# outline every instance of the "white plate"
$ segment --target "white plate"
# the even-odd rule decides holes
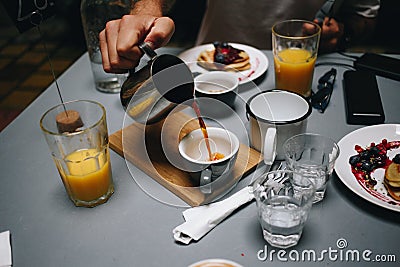
[[[240,80],[240,84],[246,83],[254,80],[260,76],[268,70],[269,63],[267,56],[259,50],[253,47],[246,45],[234,43],[228,43],[235,48],[240,49],[248,53],[250,60],[251,68],[248,70],[237,72],[238,77]],[[215,45],[211,44],[207,44],[203,45],[197,46],[185,51],[177,56],[182,59],[188,65],[192,72],[198,72],[202,73],[209,71],[197,65],[197,59],[200,53],[205,50],[213,49]]]
[[[400,124],[381,124],[379,125],[369,126],[353,131],[341,139],[338,143],[340,150],[340,154],[335,165],[335,170],[338,176],[345,185],[356,194],[368,201],[379,206],[395,211],[400,212],[400,201],[395,200],[389,196],[386,189],[383,184],[384,174],[384,169],[380,168],[374,171],[372,175],[377,182],[377,184],[374,191],[367,189],[362,183],[357,181],[357,180],[351,171],[351,166],[349,163],[349,158],[358,153],[354,150],[355,145],[359,145],[363,148],[367,147],[373,142],[377,144],[381,143],[382,139],[387,139],[388,142],[400,140]],[[400,152],[400,148],[388,150],[387,155],[391,159]]]

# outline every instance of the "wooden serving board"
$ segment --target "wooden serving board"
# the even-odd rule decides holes
[[[199,128],[198,121],[181,112],[171,114],[166,120],[154,125],[145,126],[138,123],[134,123],[110,135],[109,139],[111,148],[120,155],[125,158],[159,183],[179,197],[191,206],[196,206],[208,203],[212,201],[237,183],[240,178],[255,170],[256,166],[262,161],[262,157],[259,152],[243,144],[240,144],[239,153],[232,174],[232,179],[222,186],[219,186],[210,193],[206,194],[202,193],[200,189],[189,173],[184,171],[171,162],[182,160],[178,150],[178,143],[184,136],[193,130]]]

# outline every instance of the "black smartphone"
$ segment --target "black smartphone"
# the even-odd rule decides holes
[[[356,70],[368,70],[373,72],[377,75],[397,80],[400,80],[400,59],[395,58],[381,55],[373,53],[366,53],[361,56],[356,60],[354,62],[354,66]]]
[[[384,112],[380,96],[377,82],[375,74],[369,71],[363,71],[357,70],[358,71],[349,70],[343,73],[343,85],[345,101],[347,124],[365,125],[369,125],[383,123],[385,119]]]

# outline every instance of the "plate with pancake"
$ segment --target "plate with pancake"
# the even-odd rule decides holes
[[[214,62],[214,53],[216,48],[213,43],[193,47],[187,50],[178,55],[189,67],[192,72],[197,72],[202,73],[214,70],[224,70],[236,72],[240,83],[241,84],[254,80],[259,77],[267,71],[269,64],[268,59],[264,53],[253,47],[247,45],[235,43],[226,43],[238,56],[228,64],[225,65]]]
[[[367,126],[356,130],[343,137],[338,143],[340,150],[340,154],[336,162],[335,167],[336,174],[347,187],[357,195],[374,204],[390,210],[400,212],[400,200],[397,194],[400,193],[400,164],[396,164],[394,159],[400,152],[400,124],[378,124],[380,125]],[[370,173],[373,183],[366,182],[365,177],[360,175],[361,163],[365,164],[362,158],[368,156],[367,160],[376,166],[382,166],[373,168]],[[353,168],[350,162],[350,157],[359,156],[353,163]],[[379,156],[380,163],[376,163],[375,159]],[[362,151],[367,151],[366,155],[361,154]],[[357,162],[360,169],[355,169]],[[376,152],[378,156],[370,156]],[[376,149],[378,152],[371,151]],[[386,148],[381,150],[377,148]],[[389,194],[388,190],[392,190]],[[386,154],[386,156],[381,155]]]

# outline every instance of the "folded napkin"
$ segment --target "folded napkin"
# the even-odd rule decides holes
[[[10,240],[10,233],[9,231],[5,231],[5,232],[0,233],[0,267],[7,267],[12,265],[11,249]]]
[[[206,205],[190,208],[183,212],[183,216],[186,222],[173,229],[173,235],[175,240],[187,245],[193,240],[198,240],[201,238],[221,222],[235,210],[239,207],[253,199],[254,197],[251,186],[247,186],[228,198],[224,199],[224,200]]]

